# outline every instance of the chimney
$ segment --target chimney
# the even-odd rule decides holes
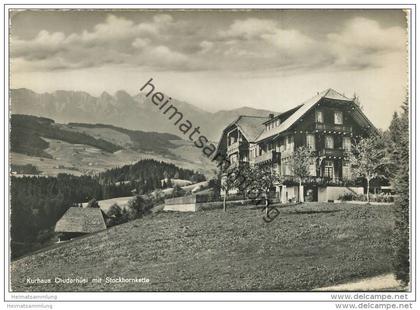
[[[274,118],[274,114],[272,113],[270,113],[269,116],[270,119]]]

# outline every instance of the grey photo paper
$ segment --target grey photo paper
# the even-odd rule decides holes
[[[5,292],[14,301],[51,303],[61,300],[89,299],[176,299],[181,292],[187,301],[194,292],[202,300],[221,299],[323,300],[332,301],[338,305],[367,302],[372,310],[378,301],[408,310],[414,298],[413,247],[413,136],[412,43],[413,6],[364,7],[242,6],[56,6],[5,6],[5,135]]]

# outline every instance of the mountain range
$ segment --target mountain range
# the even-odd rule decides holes
[[[11,100],[11,113],[16,114],[22,114],[40,116],[53,119],[57,122],[64,123],[75,122],[92,124],[97,123],[113,125],[132,130],[140,130],[150,132],[170,133],[179,135],[180,133],[174,124],[174,120],[170,120],[142,93],[133,96],[122,90],[118,91],[112,95],[106,92],[97,97],[93,96],[86,92],[80,91],[70,91],[58,90],[54,92],[40,94],[28,89],[22,88],[11,90],[10,96]],[[273,111],[245,107],[212,113],[199,108],[189,103],[172,99],[171,104],[184,114],[184,119],[190,120],[194,126],[200,126],[201,133],[213,141],[217,142],[224,127],[240,115],[261,116],[266,116]]]

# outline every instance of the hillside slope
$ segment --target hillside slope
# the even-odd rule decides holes
[[[306,291],[319,287],[337,284],[368,276],[376,275],[390,272],[392,255],[390,238],[393,227],[392,206],[377,206],[311,203],[298,206],[282,208],[278,217],[268,224],[263,221],[261,210],[251,209],[245,207],[229,208],[227,212],[217,210],[192,213],[157,213],[66,244],[57,245],[49,250],[14,261],[11,265],[11,277],[12,291],[235,291]],[[48,279],[53,277],[68,278],[88,278],[88,284],[28,284],[27,279]],[[106,277],[143,278],[151,279],[149,283],[105,283]],[[102,277],[103,283],[92,283],[91,278]]]
[[[173,163],[184,168],[198,170],[207,175],[211,174],[215,166],[202,152],[189,141],[184,140],[174,134],[150,132],[135,131],[104,124],[86,124],[82,123],[60,124],[51,119],[27,115],[11,115],[11,137],[10,141],[11,153],[11,163],[15,165],[23,165],[30,164],[42,171],[44,175],[54,175],[63,172],[77,175],[95,173],[141,160],[149,158]]]

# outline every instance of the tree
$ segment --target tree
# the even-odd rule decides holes
[[[90,200],[87,205],[87,208],[99,208],[99,205],[96,199],[94,198]]]
[[[134,199],[130,200],[128,204],[128,212],[129,220],[132,220],[143,217],[145,215],[149,212],[153,205],[153,204],[150,200],[146,199],[139,195],[137,195]]]
[[[366,181],[367,185],[367,191],[366,196],[368,204],[369,202],[370,181],[374,178],[384,175],[388,165],[389,165],[389,161],[386,155],[384,141],[381,135],[372,134],[369,137],[360,139],[358,142],[352,145],[352,150],[347,154],[351,166],[352,172],[355,176],[363,177]]]
[[[188,179],[193,183],[196,183],[201,182],[206,180],[204,179],[206,179],[204,175],[198,173],[193,175]]]
[[[180,186],[176,184],[173,188],[172,195],[173,198],[185,196],[186,192],[185,190],[180,187]]]
[[[303,195],[301,195],[302,183],[302,179],[310,174],[309,173],[310,166],[314,163],[314,158],[312,157],[312,153],[311,149],[307,147],[301,146],[296,149],[291,160],[290,165],[291,170],[294,176],[298,178],[299,185],[298,196],[298,201],[303,203]]]
[[[399,115],[395,113],[388,131],[389,136],[388,145],[388,153],[395,168],[390,180],[394,184],[397,195],[395,214],[396,215],[395,226],[393,237],[393,244],[395,253],[393,265],[397,279],[407,285],[410,279],[409,230],[409,166],[410,154],[409,145],[410,141],[409,130],[409,120],[408,101],[406,100],[402,106],[403,112]]]
[[[163,203],[165,199],[165,195],[163,191],[161,189],[157,189],[152,193],[150,195],[150,200],[154,201],[153,202],[153,204],[159,204]]]
[[[240,171],[235,167],[233,168],[227,167],[226,171],[221,175],[220,187],[224,194],[223,199],[223,209],[225,213],[226,211],[226,201],[230,191],[234,189],[238,189],[238,179],[240,176]]]
[[[269,166],[256,166],[245,170],[247,174],[244,174],[246,181],[245,186],[248,192],[248,196],[253,193],[257,195],[250,198],[257,204],[262,201],[261,194],[265,200],[266,204],[266,214],[268,213],[269,195],[270,190],[277,185],[281,184],[282,180],[279,174],[275,171]]]
[[[106,214],[107,218],[107,226],[110,227],[124,223],[128,221],[128,215],[126,210],[121,208],[118,204],[114,203],[108,210]]]

